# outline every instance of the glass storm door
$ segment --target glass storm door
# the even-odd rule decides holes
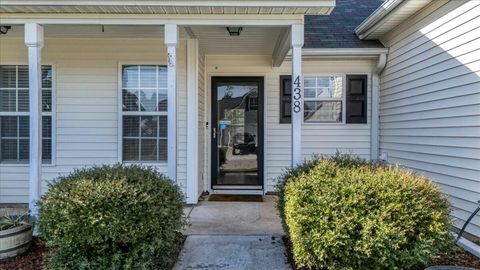
[[[212,189],[262,189],[263,183],[263,77],[212,77],[212,128],[211,132],[212,146]]]

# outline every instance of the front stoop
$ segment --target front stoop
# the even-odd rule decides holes
[[[292,269],[287,259],[285,249],[281,235],[189,235],[182,250],[177,263],[174,268],[175,270],[194,269],[205,269],[214,270],[218,269],[225,270],[255,269],[270,270],[290,270]]]

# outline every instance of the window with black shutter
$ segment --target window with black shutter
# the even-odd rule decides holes
[[[346,112],[346,123],[367,123],[367,75],[347,75]]]
[[[291,123],[291,86],[292,88],[291,76],[287,75],[283,75],[285,76],[280,76],[280,123]]]

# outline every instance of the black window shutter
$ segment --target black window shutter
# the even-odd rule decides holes
[[[292,85],[291,76],[289,75],[284,75],[280,76],[280,123],[291,123],[291,89]]]
[[[346,123],[367,123],[367,75],[347,75],[347,85],[346,108]]]

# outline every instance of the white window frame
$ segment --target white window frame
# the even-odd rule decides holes
[[[139,164],[151,166],[162,165],[168,165],[168,156],[166,160],[150,161],[123,161],[123,116],[167,116],[167,121],[169,121],[168,117],[169,107],[167,107],[167,111],[161,112],[152,112],[130,111],[123,112],[123,66],[163,66],[168,67],[167,62],[140,62],[122,61],[118,63],[118,75],[117,108],[118,112],[117,147],[118,151],[117,154],[118,158],[117,159],[119,163],[126,164]],[[168,144],[168,135],[167,137],[167,146]],[[167,94],[167,99],[169,98]]]
[[[339,98],[331,98],[333,99],[325,98],[305,98],[305,86],[304,88],[303,97],[302,95],[303,101],[303,108],[305,108],[305,101],[341,101],[342,105],[342,122],[324,121],[309,121],[311,122],[305,121],[304,115],[302,117],[304,125],[346,125],[346,81],[347,73],[305,73],[303,75],[304,87],[306,78],[311,77],[334,77],[334,76],[342,78],[342,98],[338,99]]]
[[[56,70],[56,63],[50,62],[42,62],[40,66],[51,66],[52,70],[52,82],[51,93],[52,105],[51,112],[42,112],[42,116],[51,116],[51,163],[44,163],[42,160],[42,167],[52,167],[56,166],[56,116],[57,101],[56,98],[56,82],[57,77]],[[0,162],[0,167],[29,167],[29,163],[14,163],[16,162],[8,163],[4,163]],[[0,116],[29,116],[31,112],[0,112]],[[18,75],[18,66],[28,66],[28,62],[0,62],[0,65],[5,66],[3,65],[17,66],[17,77]],[[18,98],[18,90],[17,92],[17,100]]]

